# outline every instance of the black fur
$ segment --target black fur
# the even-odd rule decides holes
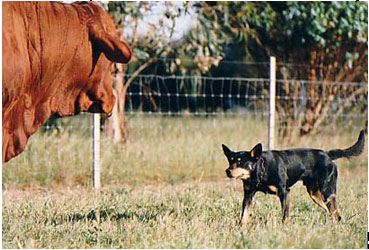
[[[357,156],[361,154],[363,150],[365,143],[365,135],[363,129],[360,133],[358,140],[354,145],[344,150],[340,149],[336,149],[328,151],[328,156],[333,160],[344,157],[349,158],[353,156]]]
[[[337,209],[336,197],[337,175],[337,167],[333,160],[344,157],[348,158],[354,156],[358,156],[363,150],[365,143],[365,136],[364,131],[361,131],[357,142],[352,146],[346,149],[336,149],[326,152],[319,149],[310,149],[306,148],[298,149],[263,151],[261,143],[257,145],[250,151],[244,151],[234,152],[222,143],[223,150],[229,162],[229,166],[226,171],[228,178],[236,177],[231,174],[238,168],[249,171],[250,177],[246,179],[242,179],[244,175],[239,178],[243,180],[244,192],[244,199],[242,209],[241,222],[242,226],[245,222],[244,213],[246,205],[249,212],[248,217],[251,213],[251,202],[254,195],[257,191],[278,195],[282,206],[283,222],[289,215],[289,211],[288,194],[291,188],[296,182],[301,180],[306,187],[308,192],[314,201],[337,219],[341,219]]]

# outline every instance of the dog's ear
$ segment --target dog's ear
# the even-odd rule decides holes
[[[223,151],[225,155],[227,158],[231,157],[232,152],[226,145],[222,144]]]
[[[262,150],[262,144],[260,143],[256,145],[250,152],[252,158],[259,158],[261,156]]]

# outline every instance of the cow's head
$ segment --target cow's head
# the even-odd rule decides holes
[[[128,63],[132,57],[132,53],[129,47],[124,41],[120,41],[118,38],[116,29],[112,19],[98,4],[91,2],[85,2],[83,3],[78,3],[86,8],[89,13],[89,17],[87,23],[89,41],[91,45],[92,53],[93,65],[88,84],[80,93],[75,103],[76,107],[75,112],[84,111],[94,113],[104,113],[110,115],[115,103],[115,99],[112,88],[111,79],[111,69],[113,62],[118,63]]]
[[[111,81],[111,68],[114,62],[119,63],[128,63],[132,57],[132,53],[128,45],[119,39],[112,18],[95,2],[80,2],[69,4],[54,2],[25,2],[8,2],[3,5],[3,12],[8,14],[3,17],[3,61],[8,61],[3,66],[3,118],[2,122],[3,148],[3,162],[7,162],[24,150],[29,137],[33,134],[54,114],[61,116],[77,115],[80,111],[111,114],[115,101]],[[29,43],[33,46],[22,46]]]

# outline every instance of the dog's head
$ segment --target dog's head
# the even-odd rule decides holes
[[[224,153],[227,158],[230,166],[226,169],[226,173],[229,178],[233,178],[237,179],[246,180],[250,179],[253,172],[256,171],[260,162],[260,158],[262,153],[262,144],[258,143],[250,152],[244,151],[235,152],[228,148],[226,145],[222,144],[222,146]]]

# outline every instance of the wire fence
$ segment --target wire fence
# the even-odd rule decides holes
[[[162,115],[212,115],[237,114],[242,114],[241,109],[246,109],[251,110],[256,113],[260,112],[264,115],[265,109],[257,108],[257,103],[266,102],[268,97],[262,92],[268,85],[270,79],[252,79],[219,77],[179,76],[140,75],[132,83],[128,89],[126,102],[127,112],[133,114],[138,112],[142,113]],[[129,79],[130,75],[126,75],[125,80]]]
[[[165,115],[178,115],[209,116],[230,115],[243,116],[248,115],[267,116],[269,107],[269,79],[218,77],[138,75],[128,88],[126,99],[126,114]],[[276,87],[276,96],[277,116],[280,127],[288,119],[296,123],[292,125],[308,126],[326,125],[345,120],[347,125],[364,125],[367,109],[367,83],[335,82],[296,80],[284,80],[278,79]],[[123,80],[127,81],[131,76],[126,75]]]
[[[228,117],[256,117],[267,120],[269,109],[269,79],[255,78],[222,77],[188,76],[137,75],[130,84],[124,97],[125,107],[125,115],[129,117],[140,116],[147,117],[162,116],[185,117]],[[347,127],[360,127],[364,128],[367,121],[367,103],[368,87],[367,83],[351,82],[339,82],[296,80],[288,80],[276,79],[276,126],[280,132],[279,137],[288,136],[288,130],[296,130],[302,135],[313,131],[318,131],[328,125],[332,127],[339,125]],[[45,131],[52,129],[63,130],[85,129],[93,125],[84,123],[79,125],[61,122],[57,124],[52,119],[41,128]],[[133,75],[123,75],[123,84],[128,81]],[[104,121],[101,128],[105,128]]]
[[[269,96],[270,79],[260,78],[140,75],[132,79],[130,74],[112,79],[116,86],[121,78],[120,84],[131,82],[121,100],[125,105],[124,119],[120,120],[122,126],[128,131],[123,138],[122,143],[114,143],[109,132],[114,124],[113,117],[102,119],[100,126],[101,138],[99,147],[92,143],[93,128],[92,116],[88,114],[59,119],[51,118],[36,135],[31,138],[24,153],[8,164],[29,167],[33,177],[57,182],[90,185],[92,173],[93,149],[100,148],[101,155],[97,158],[101,161],[101,185],[124,183],[134,180],[159,181],[174,183],[186,180],[213,179],[224,173],[225,161],[221,148],[222,142],[235,150],[249,150],[259,141],[267,150],[268,136]],[[275,95],[276,103],[275,131],[276,137],[276,149],[296,147],[312,147],[325,149],[340,148],[351,146],[360,130],[367,127],[367,106],[368,87],[366,83],[295,80],[277,79]],[[94,184],[100,183],[99,179],[94,178]]]

